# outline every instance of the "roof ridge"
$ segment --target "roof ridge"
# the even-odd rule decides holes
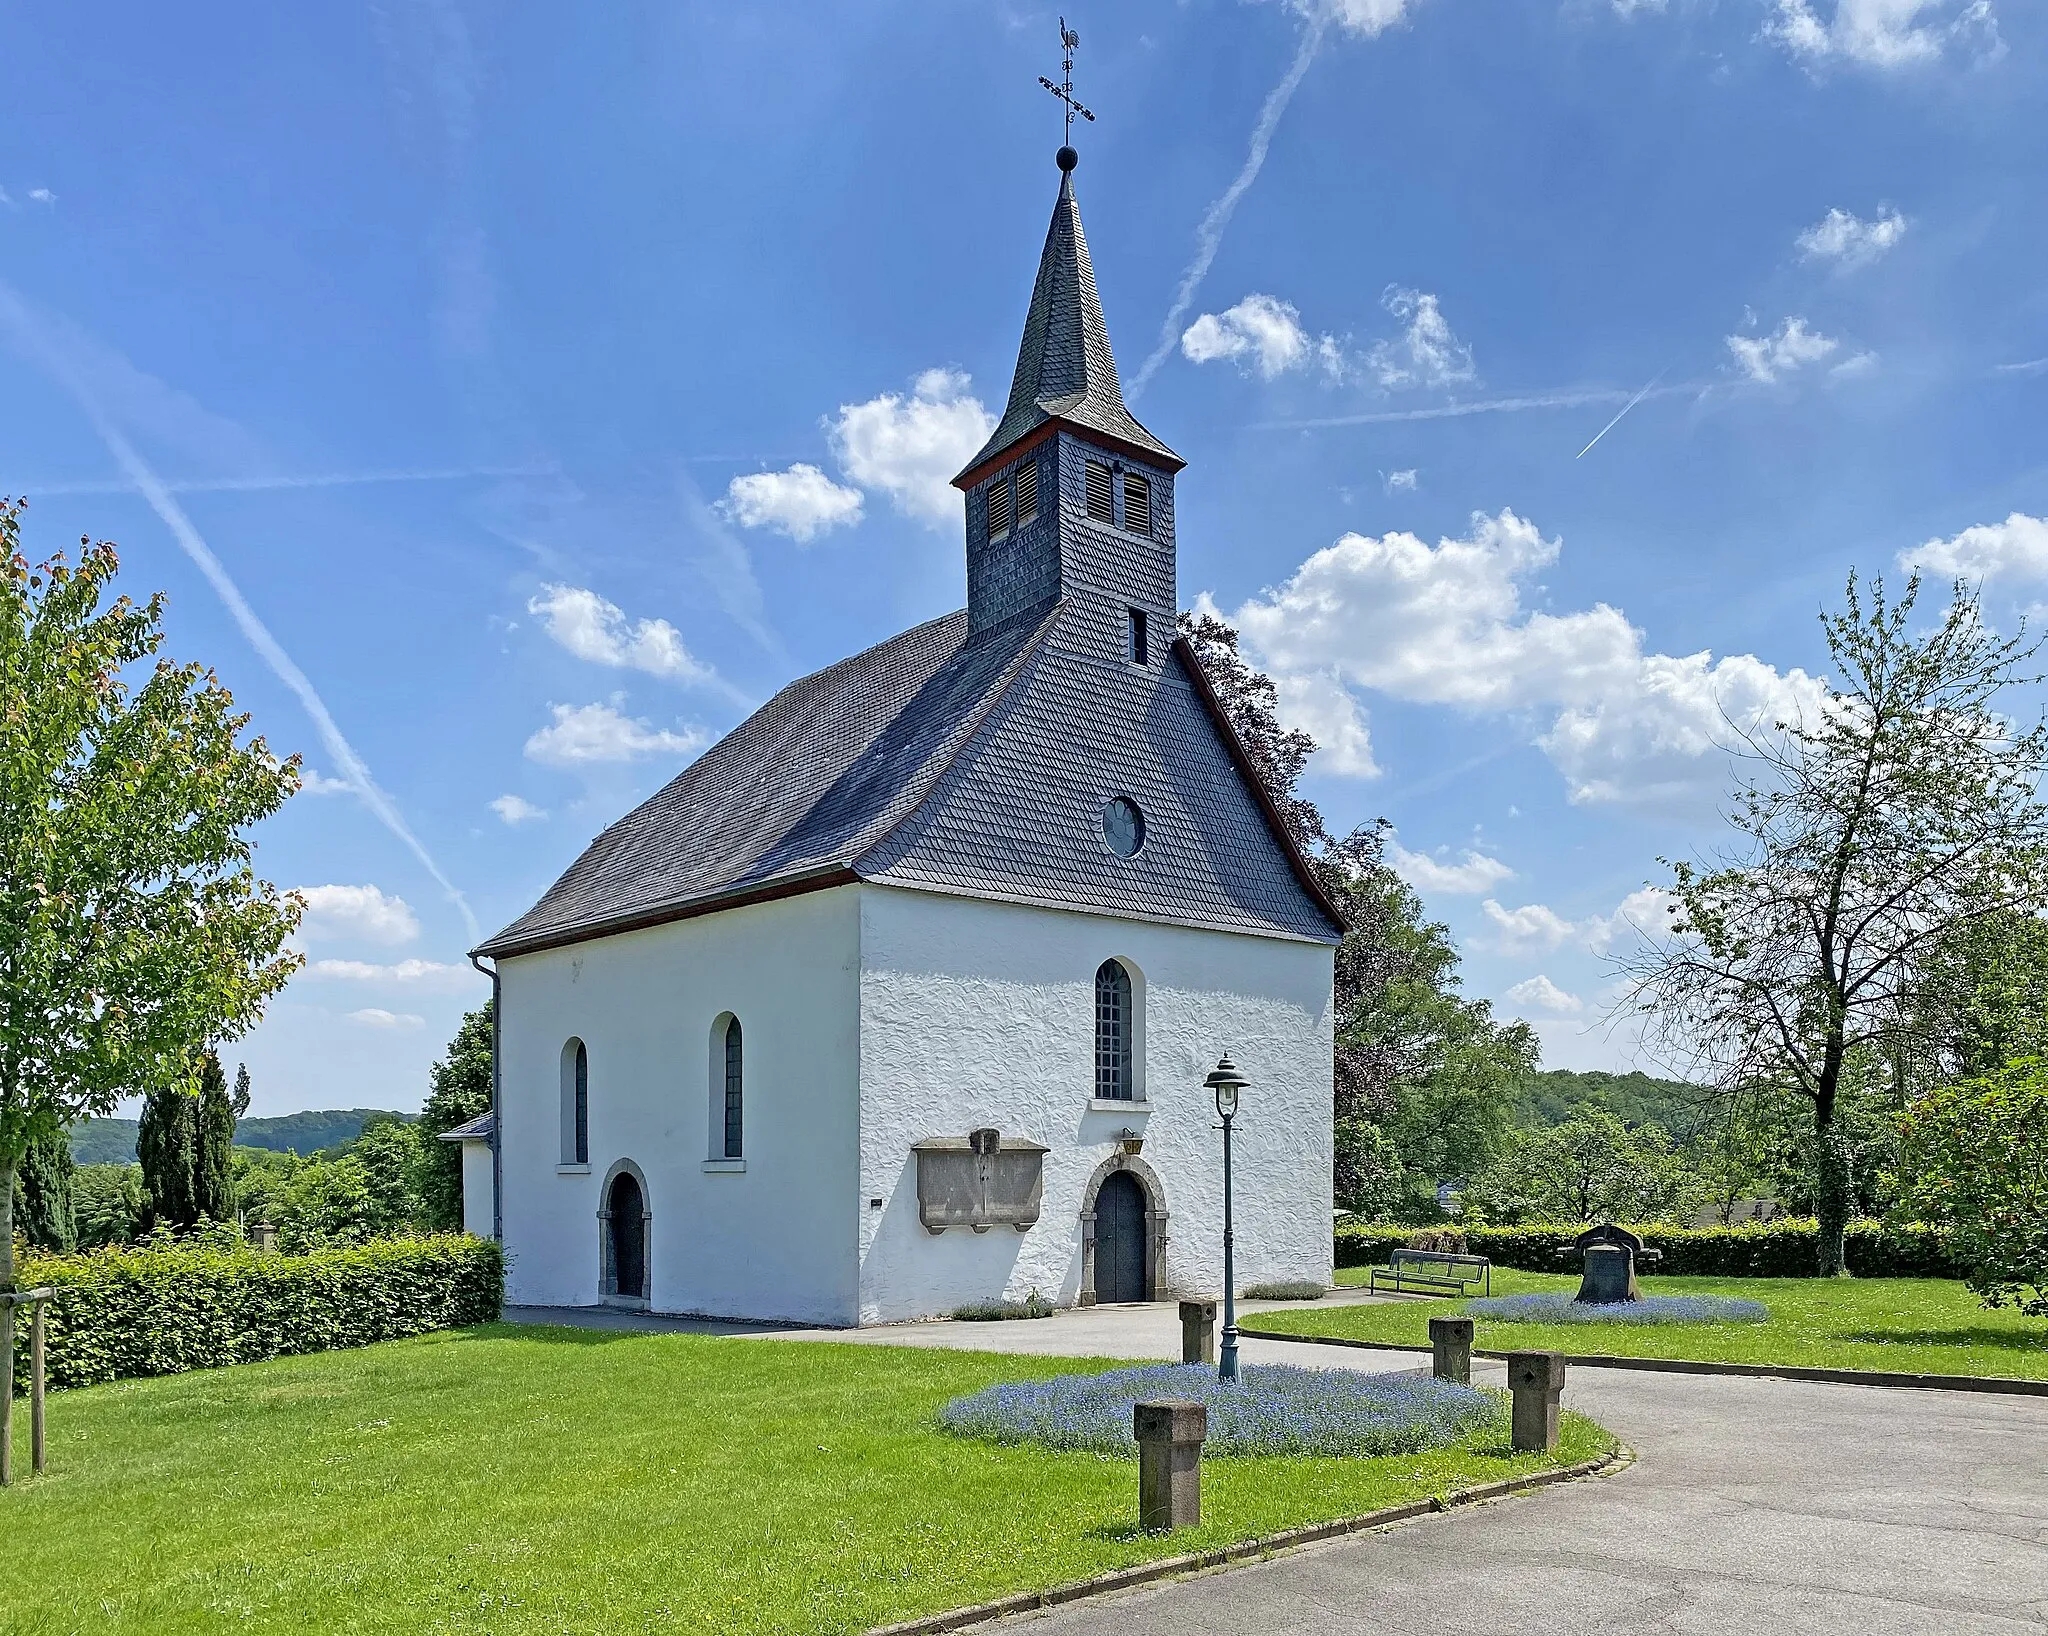
[[[1043,650],[1051,630],[1068,604],[1063,597],[1053,602],[1028,639],[1022,642],[997,683],[966,720],[951,749],[934,766],[914,799],[906,804],[901,813],[855,855],[845,860],[847,867],[861,874],[863,865],[921,811],[964,752],[977,737],[996,705],[1009,693],[1031,657]]]

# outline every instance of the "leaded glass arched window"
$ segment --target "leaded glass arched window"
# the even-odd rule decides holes
[[[564,1164],[585,1165],[589,1164],[589,1073],[587,1049],[579,1038],[571,1038],[564,1047],[561,1069],[562,1137],[561,1160]]]
[[[1097,971],[1095,983],[1095,1096],[1099,1099],[1129,1101],[1134,1097],[1133,1064],[1133,992],[1130,974],[1118,960],[1106,960]]]
[[[743,1049],[741,1024],[736,1016],[726,1022],[723,1044],[723,1158],[736,1159],[743,1157]]]

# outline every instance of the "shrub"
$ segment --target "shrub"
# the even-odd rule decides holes
[[[1206,1452],[1209,1456],[1298,1455],[1334,1457],[1410,1454],[1441,1446],[1502,1422],[1504,1405],[1497,1395],[1426,1377],[1263,1365],[1246,1366],[1238,1383],[1224,1383],[1207,1364],[1155,1365],[992,1386],[946,1404],[939,1422],[954,1434],[1001,1442],[1037,1442],[1056,1449],[1127,1455],[1133,1454],[1132,1411],[1135,1402],[1162,1399],[1200,1400],[1209,1410]]]
[[[1279,1280],[1249,1286],[1243,1292],[1244,1297],[1249,1299],[1283,1301],[1306,1301],[1322,1299],[1326,1293],[1325,1286],[1318,1282],[1307,1280]]]
[[[1444,1226],[1428,1228],[1410,1232],[1406,1240],[1405,1247],[1416,1250],[1450,1254],[1469,1254],[1467,1233],[1458,1227]]]
[[[1035,1287],[1024,1300],[996,1299],[971,1302],[954,1309],[952,1315],[957,1321],[995,1321],[1049,1318],[1058,1308]]]
[[[1578,1301],[1561,1293],[1536,1293],[1468,1300],[1462,1310],[1469,1316],[1511,1323],[1666,1325],[1769,1321],[1769,1310],[1760,1301],[1710,1295],[1649,1296],[1630,1302],[1594,1304]]]
[[[451,1235],[377,1242],[298,1255],[261,1255],[245,1246],[211,1242],[153,1242],[68,1256],[31,1258],[22,1268],[22,1287],[52,1287],[56,1292],[47,1309],[48,1378],[53,1387],[77,1386],[368,1344],[498,1318],[503,1298],[503,1252],[495,1242]],[[26,1381],[24,1348],[17,1353],[19,1378]],[[233,1230],[214,1229],[209,1241]]]
[[[1811,1218],[1687,1230],[1646,1224],[1632,1227],[1649,1247],[1663,1252],[1657,1274],[1676,1276],[1751,1277],[1807,1277],[1817,1273],[1818,1229]],[[1855,1273],[1870,1277],[1961,1277],[1947,1249],[1944,1234],[1928,1226],[1892,1226],[1875,1220],[1851,1222],[1847,1234],[1849,1265]],[[1577,1271],[1571,1244],[1582,1226],[1552,1223],[1510,1227],[1472,1226],[1465,1231],[1470,1253],[1488,1256],[1498,1266],[1541,1272]],[[1335,1264],[1342,1268],[1385,1264],[1392,1249],[1409,1245],[1413,1236],[1408,1228],[1373,1224],[1341,1227],[1335,1233]]]

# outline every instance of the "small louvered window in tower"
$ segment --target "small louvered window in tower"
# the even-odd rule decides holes
[[[1038,468],[1035,460],[1018,467],[1015,476],[1015,524],[1020,528],[1036,519],[1038,506]]]
[[[1090,460],[1084,464],[1084,493],[1086,514],[1091,519],[1107,523],[1114,523],[1112,473],[1106,464]]]
[[[1126,472],[1123,477],[1126,531],[1150,537],[1153,528],[1150,482],[1145,476]]]
[[[1141,666],[1149,664],[1148,620],[1145,610],[1130,608],[1128,612],[1128,655],[1130,662]]]
[[[988,491],[988,537],[992,540],[1006,536],[1011,527],[1011,491],[1009,478],[1005,476],[991,485]]]

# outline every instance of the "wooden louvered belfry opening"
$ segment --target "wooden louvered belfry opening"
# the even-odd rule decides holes
[[[1010,479],[1007,474],[991,484],[988,493],[988,536],[991,540],[1001,538],[1009,532],[1012,524]]]
[[[1020,528],[1036,519],[1038,507],[1038,466],[1034,460],[1024,462],[1016,471],[1014,482],[1014,499],[1015,525]]]
[[[1112,472],[1106,464],[1088,459],[1084,466],[1084,496],[1086,513],[1089,519],[1114,524],[1114,490]]]
[[[1124,525],[1127,532],[1150,536],[1153,528],[1152,521],[1151,487],[1148,479],[1136,473],[1126,472],[1123,477],[1125,518]]]

